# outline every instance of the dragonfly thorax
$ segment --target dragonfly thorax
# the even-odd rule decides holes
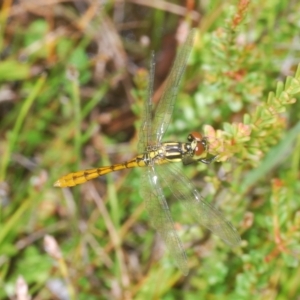
[[[193,132],[187,138],[188,142],[185,143],[181,142],[166,142],[155,145],[148,146],[144,153],[137,157],[137,164],[140,166],[148,166],[156,164],[163,164],[173,162],[183,162],[184,165],[199,162],[209,164],[215,157],[208,157],[208,144],[207,139],[200,134],[201,133]]]

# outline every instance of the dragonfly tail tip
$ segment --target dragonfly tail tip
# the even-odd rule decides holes
[[[61,184],[59,180],[57,180],[54,184],[53,186],[56,187],[61,187]]]

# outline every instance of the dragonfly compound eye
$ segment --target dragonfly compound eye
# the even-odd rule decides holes
[[[196,132],[191,132],[188,136],[188,138],[187,138],[189,142],[196,141],[200,141],[204,138],[203,137],[200,133]]]
[[[195,152],[195,156],[201,156],[206,150],[205,144],[201,141],[197,142],[197,144],[194,151],[195,151],[194,154]]]

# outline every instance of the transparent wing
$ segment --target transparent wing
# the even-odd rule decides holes
[[[171,192],[171,196],[182,202],[186,208],[196,221],[207,228],[222,239],[226,243],[231,246],[237,246],[240,242],[240,237],[237,231],[230,222],[228,222],[220,212],[209,203],[205,202],[191,182],[184,176],[178,166],[171,163],[169,164],[161,165],[157,165],[156,169],[158,176],[158,180],[163,182],[161,184],[167,186]]]
[[[160,180],[157,176],[155,172],[154,167],[150,166],[150,167],[141,169],[143,173],[142,178],[142,196],[145,200],[147,210],[150,216],[151,224],[158,232],[161,236],[165,243],[170,253],[178,267],[184,275],[188,275],[188,267],[186,255],[181,242],[174,228],[173,220],[172,220],[169,208],[168,206],[160,184]]]
[[[190,32],[184,44],[177,55],[174,63],[170,73],[167,80],[164,90],[157,107],[155,111],[155,116],[152,125],[151,135],[150,140],[155,144],[159,143],[170,122],[172,116],[174,105],[178,91],[179,84],[185,70],[188,58],[192,49],[193,44],[194,40],[195,31],[193,28]]]
[[[148,83],[147,96],[144,102],[144,106],[141,121],[141,126],[139,134],[138,148],[138,152],[141,153],[145,151],[150,142],[149,140],[148,140],[151,134],[152,115],[152,98],[153,92],[154,74],[155,70],[154,51],[151,56],[150,70],[149,75]]]

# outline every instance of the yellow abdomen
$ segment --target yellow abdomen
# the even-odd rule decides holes
[[[142,167],[146,165],[142,159],[142,156],[137,156],[137,157],[131,160],[121,164],[117,164],[110,166],[91,169],[79,171],[72,173],[70,173],[64,176],[57,180],[54,184],[55,187],[71,187],[80,184],[85,183],[85,182],[106,174],[111,172],[129,168],[140,167]]]

